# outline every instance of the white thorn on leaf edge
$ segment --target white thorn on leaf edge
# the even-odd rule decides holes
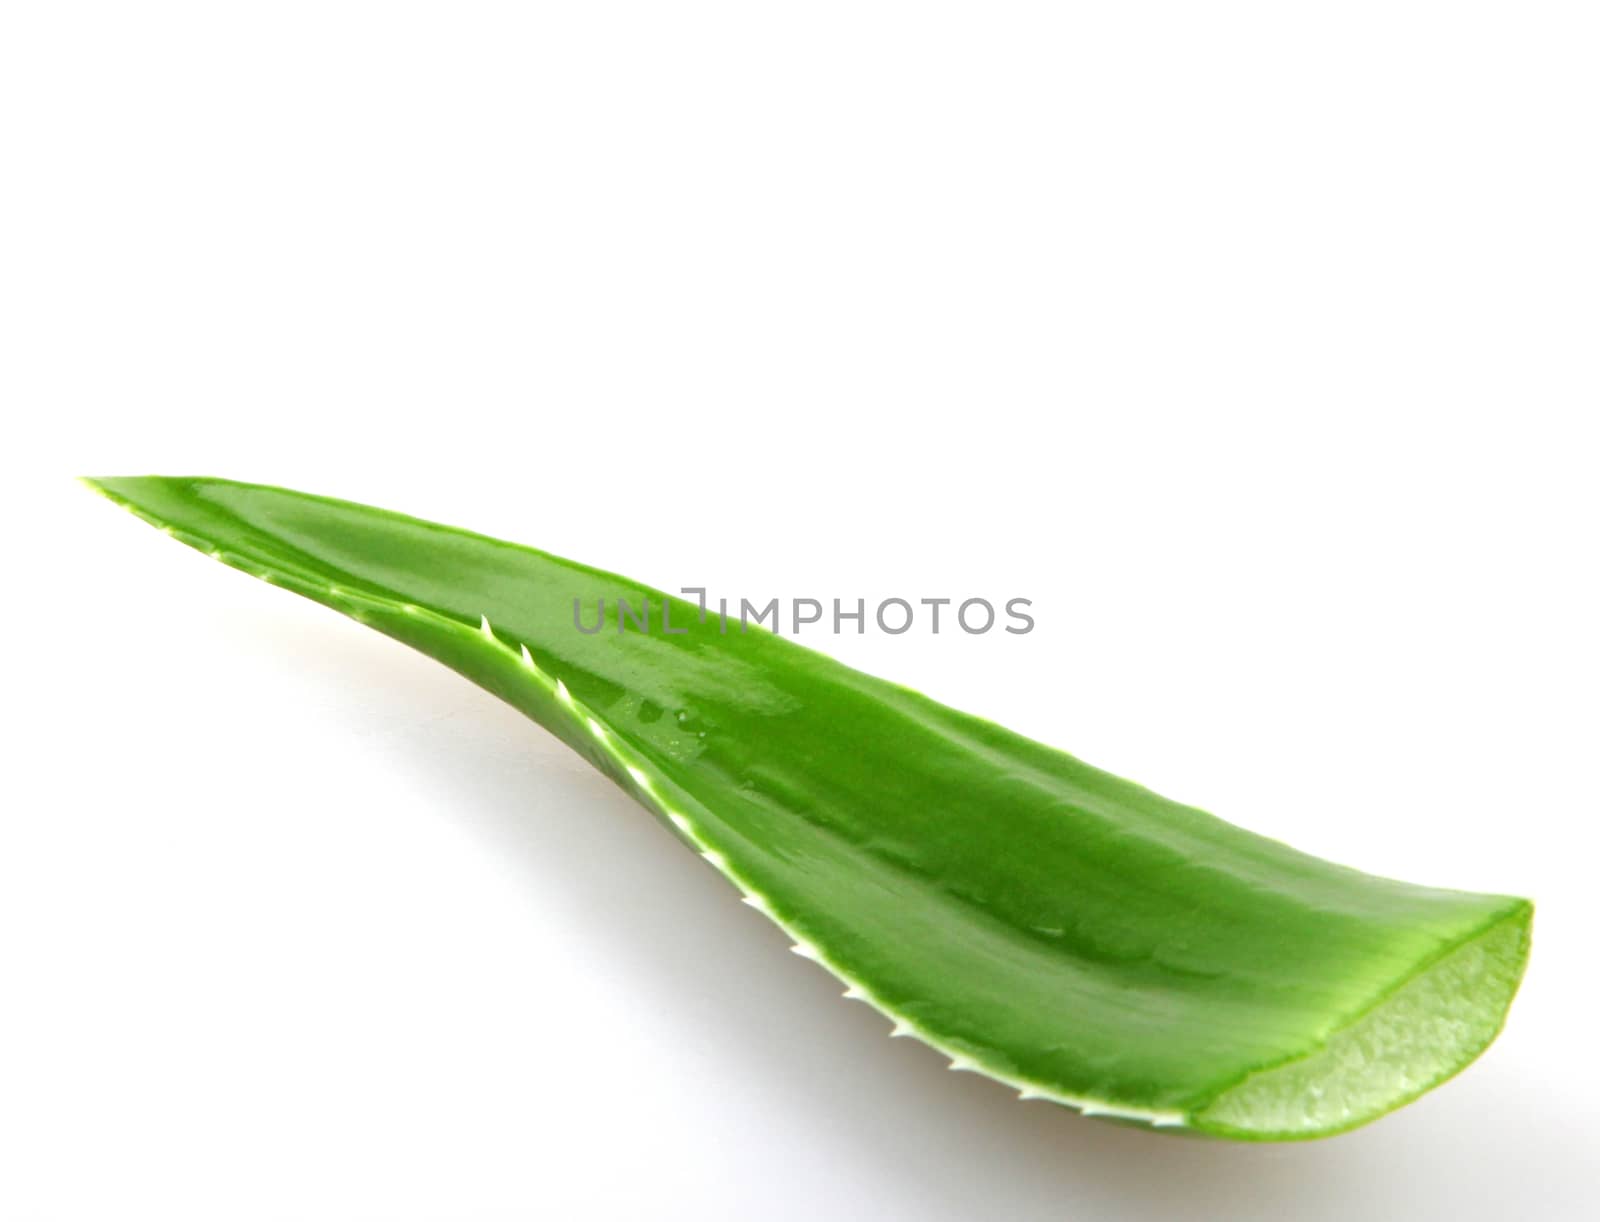
[[[914,1034],[908,1024],[896,1020],[890,1033],[890,1038],[897,1038],[908,1037]]]
[[[801,943],[797,943],[790,947],[792,953],[803,958],[816,962],[820,962],[820,957],[816,949],[807,944]]]
[[[496,639],[488,619],[486,615],[481,615],[480,632],[484,636],[492,641]]]

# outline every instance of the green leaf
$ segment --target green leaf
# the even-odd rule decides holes
[[[262,486],[199,478],[136,477],[89,480],[101,492],[194,548],[351,616],[443,662],[544,725],[656,814],[813,958],[906,1034],[1023,1093],[1135,1123],[1261,1141],[1339,1133],[1386,1113],[1459,1072],[1497,1035],[1526,963],[1533,906],[1523,899],[1418,887],[1333,865],[1165,799],[1068,756],[754,627],[746,631],[639,583],[528,548],[363,506]],[[589,627],[603,599],[603,631],[576,630],[575,599]],[[647,604],[649,631],[634,625]],[[618,623],[623,599],[635,617]]]

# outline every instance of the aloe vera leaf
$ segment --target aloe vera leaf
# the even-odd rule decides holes
[[[1527,900],[1414,886],[1331,864],[1164,798],[992,724],[856,670],[759,628],[724,632],[717,617],[631,580],[510,543],[368,507],[275,488],[206,478],[139,477],[87,480],[98,491],[179,539],[235,567],[340,611],[447,664],[546,727],[645,805],[793,938],[795,951],[820,963],[906,1034],[1022,1093],[1135,1124],[1251,1140],[1291,1140],[1344,1132],[1402,1105],[1466,1067],[1497,1035],[1526,964],[1533,907]],[[617,602],[651,607],[650,631],[619,630]],[[591,636],[574,629],[574,599],[588,615],[604,599],[605,630]]]

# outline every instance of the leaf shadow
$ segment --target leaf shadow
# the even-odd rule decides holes
[[[822,1211],[883,1219],[1062,1218],[1346,1219],[1361,1212],[1383,1216],[1517,1216],[1528,1212],[1536,1184],[1557,1195],[1583,1160],[1575,1135],[1490,1060],[1402,1112],[1350,1135],[1311,1143],[1253,1146],[1157,1134],[1089,1119],[1045,1102],[1023,1103],[997,1082],[947,1070],[945,1059],[911,1040],[889,1040],[887,1021],[863,1005],[844,1001],[832,976],[787,952],[787,939],[637,805],[542,730],[466,681],[361,629],[316,631],[237,606],[229,610],[241,649],[282,652],[326,681],[331,702],[345,701],[353,732],[374,732],[364,706],[380,705],[397,762],[430,789],[452,795],[439,814],[485,844],[566,918],[589,954],[635,984],[651,1020],[694,1039],[711,1030],[734,1079],[759,1085],[783,1114],[781,1140],[742,1136],[732,1197],[766,1217],[808,1217]],[[848,1167],[795,1149],[795,1134],[815,1133],[823,1151],[850,1150]],[[771,1186],[780,1175],[807,1186],[775,1201]],[[1541,1216],[1560,1217],[1561,1200],[1551,1198]],[[850,1206],[865,1191],[871,1210]]]

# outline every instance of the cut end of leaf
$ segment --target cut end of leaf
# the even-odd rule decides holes
[[[1467,1067],[1498,1035],[1525,968],[1531,936],[1532,904],[1521,900],[1516,909],[1413,975],[1364,1013],[1331,1033],[1319,1048],[1305,1056],[1256,1072],[1227,1090],[1190,1119],[1195,1130],[1234,1138],[1275,1141],[1326,1136],[1354,1128],[1404,1105]]]

